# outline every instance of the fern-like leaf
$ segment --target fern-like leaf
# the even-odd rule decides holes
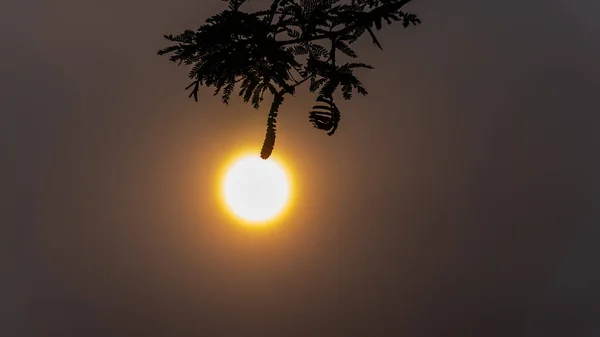
[[[403,16],[403,27],[406,28],[411,24],[416,26],[417,25],[421,23],[421,21],[417,16],[417,15],[409,13],[405,13]]]
[[[185,88],[186,90],[192,87],[194,87],[193,88],[188,97],[190,97],[190,99],[193,95],[195,101],[197,102],[198,100],[198,94],[200,83],[200,82],[201,81],[197,80],[195,81],[194,81],[189,85]]]
[[[235,88],[236,82],[234,81],[232,81],[228,83],[223,90],[222,100],[224,104],[228,104],[230,98]]]
[[[252,106],[256,109],[260,108],[260,104],[263,100],[263,94],[267,87],[266,86],[264,82],[262,82],[255,88],[252,97]]]
[[[374,33],[371,28],[367,27],[366,29],[370,35],[372,39],[372,42],[381,50],[383,50],[382,46]]]
[[[340,50],[342,53],[352,58],[356,58],[357,56],[356,52],[352,49],[345,43],[342,41],[338,39],[336,39],[335,44],[336,49]]]
[[[300,2],[304,13],[307,17],[314,13],[320,11],[324,11],[327,9],[331,8],[332,5],[340,1],[338,0],[301,0]]]
[[[315,79],[314,76],[311,80],[310,86],[309,88],[310,92],[314,92],[320,89],[325,82],[326,80],[326,78]]]
[[[310,44],[310,52],[311,54],[317,56],[315,57],[320,57],[325,58],[329,57],[329,51],[324,47],[318,44]]]
[[[229,10],[234,11],[239,11],[239,8],[248,0],[222,0],[228,2],[229,2],[229,7],[228,5]]]
[[[297,39],[301,38],[302,36],[302,34],[296,30],[294,29],[287,28],[286,31],[290,37]]]
[[[300,45],[296,45],[288,49],[293,55],[298,56],[308,55],[309,53],[309,49],[304,46]]]

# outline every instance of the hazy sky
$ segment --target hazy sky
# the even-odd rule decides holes
[[[260,151],[267,112],[234,102],[226,108],[207,88],[198,104],[186,98],[187,71],[154,54],[166,44],[161,35],[195,28],[224,7],[222,1],[3,0],[0,6],[0,114],[2,161],[2,217],[0,235],[0,335],[5,337],[140,336],[360,337],[365,336],[600,336],[600,272],[596,258],[600,255],[599,102],[600,74],[600,2],[593,0],[476,1],[414,0],[407,8],[419,14],[424,24],[416,28],[386,27],[382,34],[383,53],[366,40],[358,52],[377,69],[361,74],[370,95],[339,104],[345,114],[334,138],[312,128],[307,116],[313,97],[303,94],[287,100],[280,115],[275,154],[284,155],[300,185],[294,210],[276,230],[261,234],[239,228],[216,208],[215,185],[221,164],[239,147],[254,146]],[[256,0],[255,7],[269,2]]]

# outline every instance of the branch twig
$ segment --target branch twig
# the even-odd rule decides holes
[[[360,22],[348,26],[342,29],[328,33],[297,39],[277,41],[280,46],[286,45],[323,39],[330,39],[345,34],[366,24],[366,22]],[[397,3],[389,4],[385,4],[370,11],[365,13],[365,17],[371,16],[372,17],[368,20],[372,23],[377,16],[378,12],[384,10],[398,10],[411,1],[412,0],[404,0]]]

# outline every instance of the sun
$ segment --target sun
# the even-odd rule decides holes
[[[283,211],[290,199],[290,184],[285,171],[281,165],[273,159],[264,160],[256,156],[247,155],[239,159],[228,169],[223,182],[223,195],[225,203],[234,215],[240,219],[252,224],[264,224],[273,219]]]

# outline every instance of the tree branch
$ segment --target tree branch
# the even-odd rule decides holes
[[[295,83],[292,87],[294,88],[301,85],[302,84],[311,78],[314,74],[310,74],[310,75],[299,81]]]
[[[341,35],[345,34],[362,26],[365,26],[366,22],[360,22],[348,26],[342,29],[328,33],[298,39],[278,41],[278,44],[282,46],[285,45],[311,41],[323,39],[331,39]],[[377,12],[381,11],[384,9],[394,10],[398,10],[411,1],[412,0],[403,0],[399,2],[392,4],[385,4],[370,11],[364,14],[367,16],[372,16],[369,21],[372,23],[376,17]]]

